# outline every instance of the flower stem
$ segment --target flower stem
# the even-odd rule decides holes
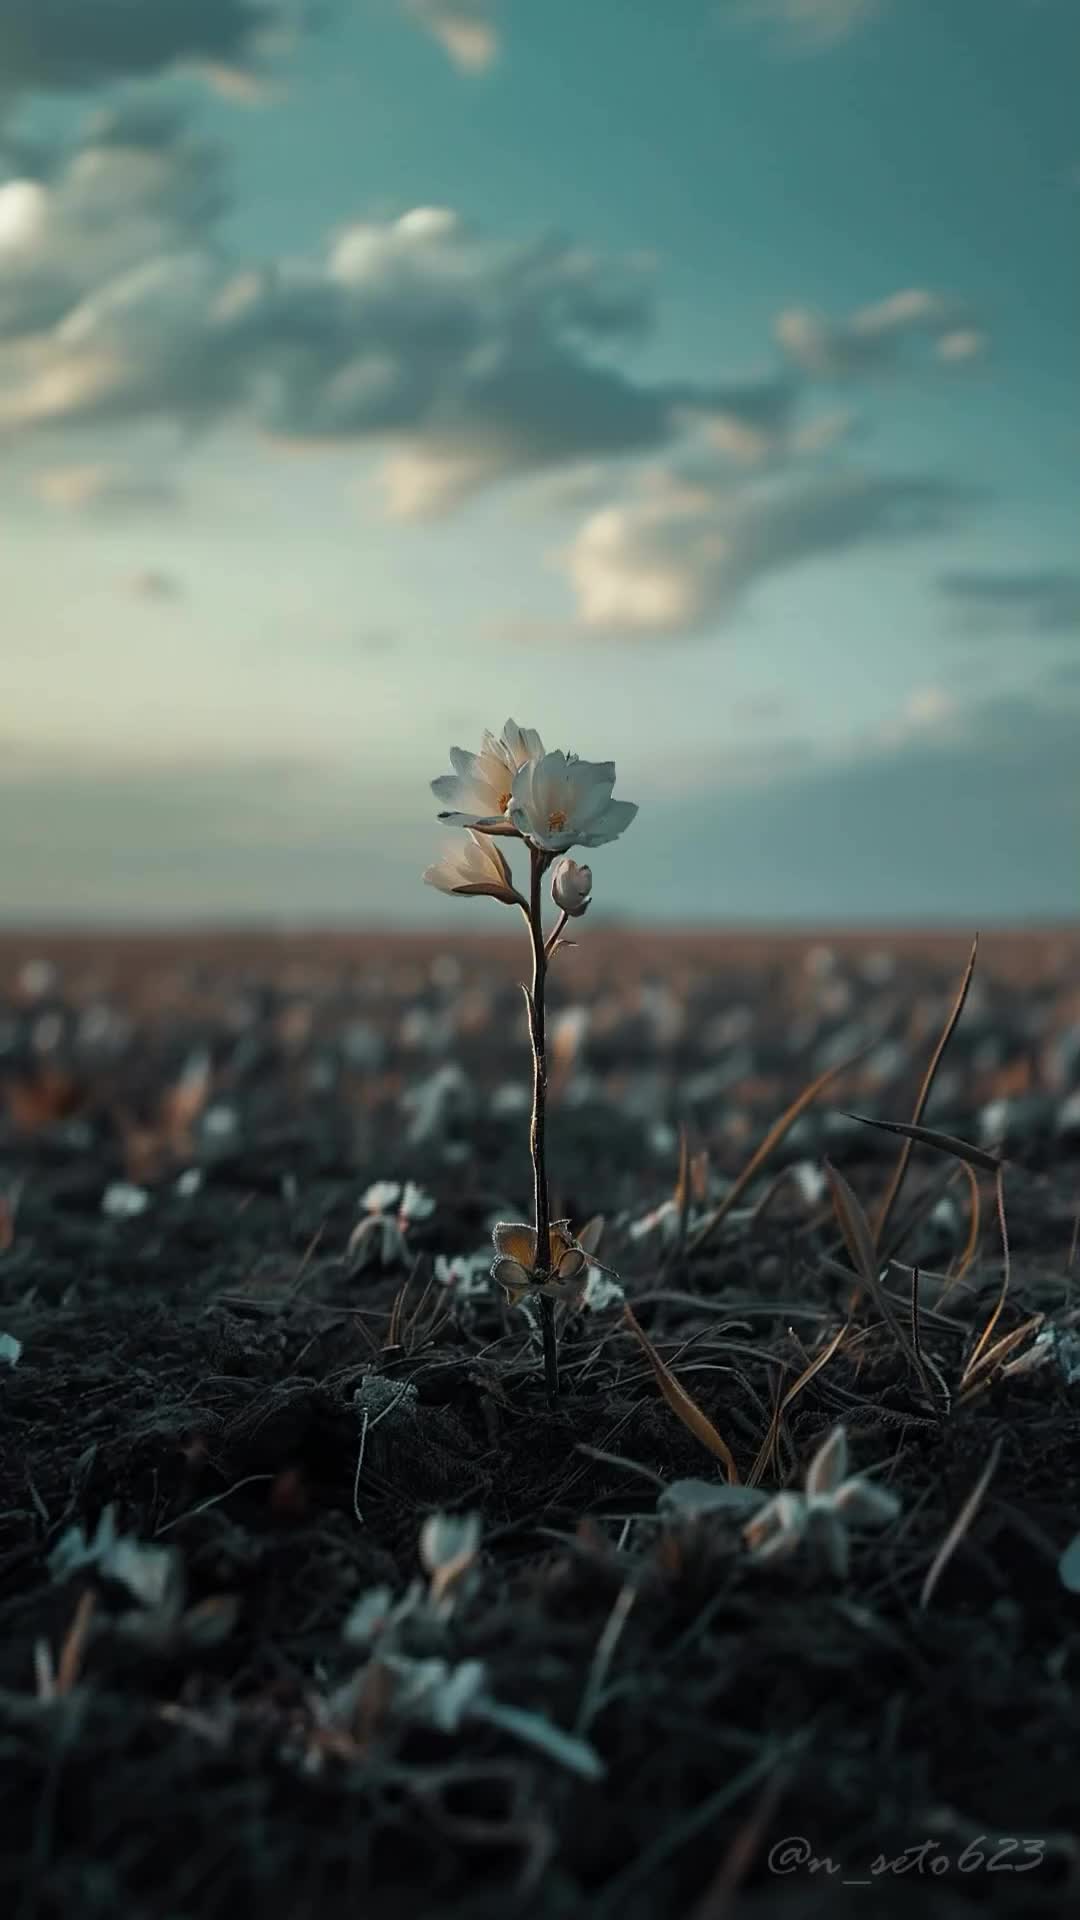
[[[534,1220],[536,1235],[536,1271],[546,1273],[550,1258],[550,1205],[546,1165],[545,1136],[547,1077],[545,1019],[545,990],[548,955],[545,944],[542,910],[542,880],[552,857],[531,847],[531,877],[528,919],[533,957],[533,971],[528,1003],[533,1062],[533,1101],[530,1136],[534,1192]],[[549,1406],[555,1407],[559,1391],[554,1301],[540,1294],[538,1298],[543,1344],[545,1376]]]

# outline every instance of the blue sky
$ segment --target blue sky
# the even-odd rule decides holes
[[[112,0],[0,0],[0,916],[132,920],[198,916],[497,924],[495,904],[443,900],[418,875],[446,844],[426,783],[508,715],[619,770],[617,791],[642,806],[630,834],[594,859],[596,910],[684,919],[1008,919],[1080,909],[1080,366],[1080,140],[1074,128],[1080,18],[1071,0],[342,0],[162,0],[141,15]]]

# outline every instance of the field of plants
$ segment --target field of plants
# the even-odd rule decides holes
[[[504,1920],[877,1916],[910,1911],[913,1879],[944,1919],[1065,1913],[1080,1888],[1080,932],[726,936],[585,922],[551,955],[547,986],[547,1157],[556,1280],[545,1294],[490,1271],[533,1219],[530,1056],[521,941],[431,936],[0,938],[0,1815],[0,1908],[14,1920],[204,1920],[250,1912],[265,1920]],[[545,1315],[557,1352],[558,1392],[545,1372]]]

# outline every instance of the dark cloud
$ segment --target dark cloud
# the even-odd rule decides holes
[[[722,897],[699,896],[700,917],[804,919],[818,924],[831,918],[970,921],[972,928],[999,920],[1074,916],[1078,900],[1075,834],[1076,716],[1035,698],[1013,697],[979,703],[939,737],[914,732],[894,743],[867,740],[858,751],[830,762],[818,751],[808,765],[754,784],[751,836],[747,834],[747,797],[736,782],[710,792],[704,784],[687,803],[643,807],[635,827],[634,872],[653,876],[653,911],[686,917],[694,873],[723,875]]]
[[[1053,637],[1080,632],[1080,572],[1064,569],[1035,569],[1008,570],[952,570],[941,575],[938,584],[958,625],[965,633],[1002,630]]]
[[[261,0],[0,0],[0,91],[77,91],[121,79],[150,77],[182,61],[227,66],[245,66],[253,56],[260,34],[282,22],[280,9]]]

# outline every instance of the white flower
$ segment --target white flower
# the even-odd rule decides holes
[[[450,757],[454,772],[430,782],[436,797],[450,803],[451,810],[439,813],[439,818],[465,828],[479,828],[488,833],[516,835],[517,830],[507,818],[514,778],[521,768],[544,753],[541,739],[534,729],[523,729],[512,719],[508,719],[499,738],[485,730],[478,755],[452,747]]]
[[[399,1208],[398,1219],[403,1231],[410,1221],[428,1219],[436,1208],[436,1200],[415,1183],[407,1181]]]
[[[524,908],[527,904],[514,887],[510,868],[503,855],[483,833],[469,830],[466,841],[455,843],[439,863],[428,867],[422,875],[425,883],[451,895],[485,895],[509,904],[519,904]]]
[[[534,846],[549,853],[563,853],[576,844],[595,846],[611,841],[624,831],[638,812],[637,804],[611,798],[616,773],[614,762],[594,763],[557,751],[526,761],[515,774],[508,810],[513,827]]]
[[[121,1181],[110,1184],[102,1197],[101,1210],[108,1218],[119,1219],[134,1218],[146,1211],[150,1204],[150,1196],[143,1188],[127,1182]]]
[[[581,1304],[586,1311],[593,1312],[602,1311],[625,1300],[625,1292],[619,1280],[610,1277],[606,1271],[590,1263],[587,1269],[586,1283]]]
[[[397,1203],[401,1189],[398,1182],[384,1180],[376,1182],[369,1186],[362,1197],[362,1204],[369,1213],[382,1214]]]
[[[592,871],[587,865],[579,865],[568,857],[564,857],[555,866],[552,877],[551,894],[555,905],[570,917],[581,917],[589,906],[592,887]]]
[[[422,1525],[419,1538],[419,1559],[429,1577],[429,1597],[435,1607],[448,1615],[457,1596],[467,1594],[472,1570],[479,1551],[482,1535],[482,1517],[474,1512],[458,1515],[437,1512],[429,1515]]]
[[[537,1237],[535,1229],[527,1224],[498,1222],[493,1229],[496,1258],[491,1267],[491,1276],[506,1292],[512,1305],[526,1295],[540,1293],[557,1300],[572,1298],[579,1289],[573,1284],[580,1281],[586,1269],[586,1253],[572,1236],[568,1218],[550,1224],[547,1266],[541,1275],[536,1274]]]
[[[384,1267],[408,1259],[406,1236],[411,1222],[429,1218],[437,1202],[412,1181],[407,1182],[403,1192],[399,1182],[378,1180],[368,1188],[361,1199],[367,1214],[353,1230],[346,1248],[346,1259],[356,1271],[374,1262]]]
[[[435,1255],[434,1266],[435,1279],[441,1285],[453,1289],[460,1298],[467,1299],[486,1294],[490,1291],[490,1259],[486,1250],[472,1255],[455,1255],[449,1259],[441,1253]]]
[[[882,1527],[898,1516],[901,1504],[894,1494],[858,1476],[847,1477],[848,1457],[846,1431],[842,1425],[834,1429],[813,1458],[806,1472],[804,1495],[788,1491],[776,1495],[744,1528],[744,1537],[753,1556],[761,1562],[788,1558],[804,1540],[819,1551],[831,1571],[840,1579],[846,1575],[849,1558],[848,1526]]]

